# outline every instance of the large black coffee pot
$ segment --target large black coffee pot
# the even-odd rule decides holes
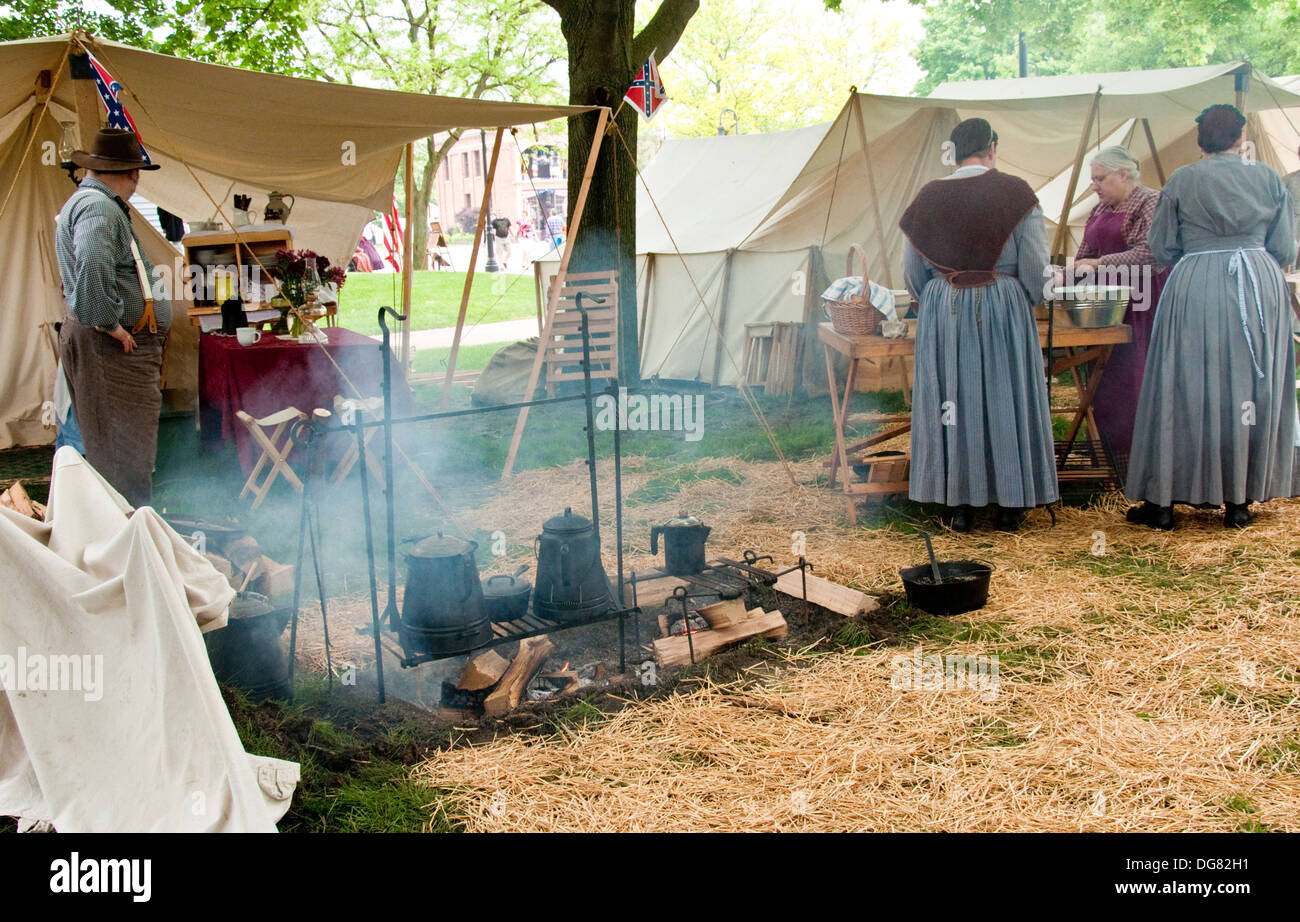
[[[474,557],[477,543],[439,533],[418,542],[406,556],[407,578],[402,609],[402,622],[399,636],[406,651],[412,654],[448,655],[469,651],[488,643],[493,636]]]
[[[592,522],[566,508],[564,514],[547,520],[535,543],[537,558],[537,577],[534,592],[534,612],[542,617],[562,621],[576,621],[604,613],[613,606],[607,577],[601,561],[599,539]]]

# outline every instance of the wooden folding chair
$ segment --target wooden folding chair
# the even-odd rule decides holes
[[[378,397],[347,400],[340,395],[334,397],[334,413],[342,420],[347,420],[346,405],[351,402],[363,415],[363,419],[372,421],[382,416],[383,408],[383,397]],[[386,485],[382,453],[372,448],[372,440],[381,430],[377,427],[370,427],[364,430],[363,438],[366,446],[367,467],[381,490]],[[359,450],[353,433],[347,432],[348,448],[331,477],[331,483],[338,483],[346,477],[359,458]]]
[[[292,425],[307,418],[307,414],[295,407],[290,407],[257,420],[242,410],[236,411],[236,415],[262,451],[240,494],[239,499],[251,492],[254,497],[252,508],[256,509],[262,502],[276,477],[282,474],[300,494],[304,485],[289,465],[287,459],[292,447]],[[261,483],[257,483],[258,476],[268,463],[272,466]],[[266,430],[274,427],[268,437]]]

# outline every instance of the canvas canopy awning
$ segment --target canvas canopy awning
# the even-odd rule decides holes
[[[1038,193],[1050,231],[1056,230],[1082,140],[1083,167],[1073,195],[1062,252],[1073,254],[1084,222],[1095,201],[1088,191],[1086,159],[1099,145],[1124,142],[1142,159],[1143,183],[1161,185],[1146,139],[1147,126],[1165,175],[1197,158],[1194,117],[1209,104],[1235,102],[1240,74],[1249,122],[1247,131],[1260,161],[1284,173],[1299,166],[1300,82],[1278,82],[1242,63],[1178,69],[942,84],[930,98],[898,97],[853,93],[833,123],[781,134],[668,141],[644,173],[649,192],[638,189],[638,252],[648,290],[642,293],[644,336],[641,344],[643,374],[732,385],[739,381],[746,322],[816,319],[822,286],[842,274],[850,244],[863,243],[869,257],[869,276],[893,288],[902,288],[900,215],[922,186],[954,169],[942,146],[959,120],[975,116],[987,118],[999,133],[999,168],[1024,178]]]
[[[83,44],[122,86],[120,97],[135,121],[146,149],[161,170],[143,173],[139,193],[169,211],[191,220],[218,217],[214,203],[224,208],[228,227],[232,192],[253,193],[255,202],[274,190],[297,196],[291,219],[296,246],[314,249],[336,263],[346,263],[372,210],[391,208],[393,181],[406,144],[435,133],[458,128],[499,128],[569,117],[589,109],[448,98],[292,78],[185,60],[79,34],[0,43],[0,200],[9,195],[0,223],[7,270],[0,280],[0,448],[52,442],[54,431],[42,425],[42,404],[50,399],[55,365],[40,325],[60,319],[64,312],[53,245],[54,217],[74,188],[53,157],[61,136],[60,122],[77,122],[77,102],[66,56]],[[54,85],[52,94],[40,87],[44,71]]]

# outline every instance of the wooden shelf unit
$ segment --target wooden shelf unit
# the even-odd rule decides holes
[[[190,265],[199,266],[206,271],[215,268],[233,268],[236,273],[236,284],[244,266],[254,264],[249,249],[267,275],[272,275],[267,266],[273,262],[276,250],[293,248],[292,228],[277,224],[246,226],[238,231],[204,231],[187,234],[182,240],[187,276]],[[190,299],[186,290],[187,312],[192,324],[198,326],[202,316],[220,314],[220,305],[203,297],[196,301]],[[258,305],[245,304],[245,311],[258,310]]]

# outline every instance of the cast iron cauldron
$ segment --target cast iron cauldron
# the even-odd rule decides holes
[[[291,697],[287,671],[287,662],[281,647],[280,638],[291,617],[291,608],[274,608],[265,596],[251,591],[239,593],[231,603],[226,626],[203,635],[214,673],[221,682],[244,690],[252,701],[260,701],[270,698],[285,700]]]
[[[698,518],[681,511],[678,516],[659,526],[651,527],[651,554],[658,554],[658,537],[662,534],[664,538],[665,570],[672,575],[687,576],[701,573],[707,566],[705,544],[711,528],[702,524]]]
[[[566,508],[564,514],[547,520],[543,526],[543,532],[535,541],[537,560],[537,582],[534,592],[534,612],[542,617],[560,621],[577,621],[603,613],[613,607],[607,578],[601,561],[598,537],[592,522]]]
[[[467,652],[488,643],[493,636],[485,605],[474,556],[477,543],[439,533],[418,542],[406,556],[407,576],[399,637],[405,650],[412,654],[448,655]]]

